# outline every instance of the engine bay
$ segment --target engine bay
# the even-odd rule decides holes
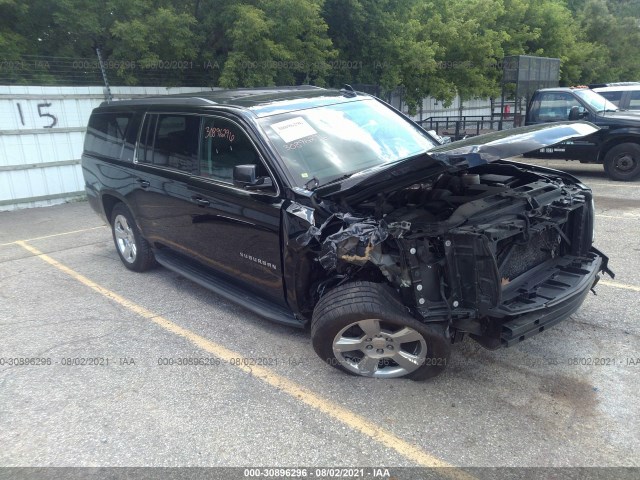
[[[452,307],[467,307],[466,314],[478,315],[500,302],[502,289],[539,265],[564,255],[582,255],[591,242],[592,221],[590,208],[584,208],[591,200],[591,192],[564,177],[506,163],[494,163],[457,171],[444,172],[387,193],[378,193],[351,207],[347,214],[342,208],[327,217],[321,226],[312,228],[298,239],[303,244],[319,244],[318,260],[324,271],[334,276],[318,285],[319,291],[351,278],[361,278],[388,283],[402,293],[406,305],[412,305],[422,318],[450,316]]]
[[[415,223],[432,223],[447,220],[462,205],[488,197],[502,194],[544,179],[551,185],[561,187],[565,185],[560,178],[552,179],[509,165],[487,165],[473,169],[454,173],[444,173],[434,179],[430,179],[387,194],[383,194],[357,205],[358,214],[371,215],[377,220],[384,219],[388,223],[396,221],[405,221]]]

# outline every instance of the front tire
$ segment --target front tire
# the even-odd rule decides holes
[[[378,378],[409,378],[415,380],[423,380],[436,376],[445,369],[450,355],[450,340],[444,335],[444,327],[434,324],[428,325],[420,322],[408,315],[392,289],[385,285],[367,282],[352,282],[339,287],[324,295],[315,307],[311,325],[311,333],[314,350],[321,358],[334,367],[354,375]]]
[[[112,233],[117,252],[121,260],[125,267],[133,271],[142,272],[152,268],[156,263],[150,244],[142,237],[130,211],[124,204],[119,203],[113,208],[111,221]]]
[[[617,145],[611,148],[607,153],[604,160],[604,166],[605,172],[611,179],[619,181],[630,181],[636,179],[640,174],[640,145],[635,143],[628,142]]]

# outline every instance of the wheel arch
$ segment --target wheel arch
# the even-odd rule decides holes
[[[600,149],[598,157],[598,162],[604,162],[607,154],[612,148],[618,145],[625,143],[634,143],[640,145],[640,133],[638,134],[625,133],[617,135],[611,138],[604,143]]]
[[[111,222],[112,214],[115,205],[119,203],[123,203],[121,199],[113,195],[109,194],[103,194],[101,198],[102,207],[107,221]]]
[[[134,220],[138,223],[135,214],[133,210],[127,201],[125,197],[115,192],[103,192],[100,198],[101,205],[103,209],[104,214],[108,223],[110,223],[112,219],[112,213],[115,206],[119,203],[124,204],[131,214]]]

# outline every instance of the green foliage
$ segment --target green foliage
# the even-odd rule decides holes
[[[436,69],[434,42],[424,34],[424,27],[417,15],[422,0],[325,0],[324,17],[329,27],[329,34],[340,55],[331,70],[331,83],[338,85],[350,83],[379,85],[385,90],[391,90],[400,85],[404,88],[406,100],[410,107],[415,107],[418,100],[428,94]]]
[[[309,83],[322,84],[327,68],[326,62],[336,54],[326,33],[327,27],[320,15],[320,3],[314,0],[257,0],[259,1],[236,4],[226,10],[223,20],[224,35],[227,40],[220,45],[219,55],[227,54],[220,78],[220,85],[229,87],[237,86],[278,85],[300,83]]]
[[[0,0],[0,52],[2,52],[2,57],[9,61],[18,59],[20,55],[28,52],[28,48],[29,40],[19,32],[15,31],[13,27],[21,18],[24,18],[28,11],[26,5],[20,3],[15,0]]]
[[[168,85],[179,84],[181,70],[187,62],[195,59],[197,55],[197,36],[192,29],[197,20],[190,14],[177,12],[173,7],[163,7],[148,11],[143,19],[135,18],[123,21],[116,20],[110,30],[114,40],[111,55],[112,60],[122,60],[118,64],[117,74],[128,84],[136,84],[136,69],[145,69],[157,68],[163,60],[169,59],[167,81]],[[132,68],[132,60],[136,62],[136,68]],[[175,64],[175,68],[170,67]]]
[[[425,31],[424,35],[438,45],[436,57],[438,64],[437,79],[430,93],[437,98],[444,100],[445,105],[449,104],[455,95],[459,94],[463,100],[478,97],[496,96],[499,92],[498,85],[501,72],[497,67],[498,63],[504,56],[503,44],[508,38],[506,32],[500,30],[497,23],[504,11],[504,6],[502,0],[440,0],[432,3],[425,3],[420,14]]]
[[[640,80],[640,18],[640,4],[639,0],[623,1],[587,0],[576,12],[582,31],[599,55],[593,59],[589,59],[589,68],[584,73],[583,78],[587,81],[599,81]],[[627,16],[635,12],[635,17]]]
[[[429,94],[449,105],[456,94],[465,99],[499,95],[503,56],[524,54],[561,58],[561,83],[576,84],[600,81],[640,80],[640,0],[180,0],[55,0],[0,0],[0,48],[3,60],[19,59],[26,55],[95,59],[95,48],[100,48],[106,61],[118,68],[108,70],[113,83],[139,84],[145,82],[150,68],[162,62],[197,65],[201,84],[229,87],[310,83],[317,85],[341,86],[345,83],[380,86],[383,92],[402,87],[406,103],[414,110],[421,98]],[[165,84],[182,84],[197,67],[158,70]],[[31,74],[17,72],[9,81],[57,81],[54,75],[44,70]]]
[[[505,45],[506,54],[511,55],[523,54],[556,58],[561,58],[561,82],[567,84],[576,84],[581,82],[583,72],[582,67],[596,51],[593,45],[583,41],[579,24],[563,0],[534,0],[530,1],[514,0],[505,0],[505,14],[500,23],[504,25],[513,25],[517,27]]]

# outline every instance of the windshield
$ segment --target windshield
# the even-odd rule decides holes
[[[266,117],[258,120],[274,145],[298,185],[303,186],[315,178],[320,185],[357,172],[417,155],[437,145],[428,135],[395,112],[374,99],[370,99],[320,107]]]
[[[618,111],[618,107],[597,93],[591,90],[587,89],[583,89],[579,90],[575,90],[575,94],[579,97],[585,102],[593,109],[596,111]]]

